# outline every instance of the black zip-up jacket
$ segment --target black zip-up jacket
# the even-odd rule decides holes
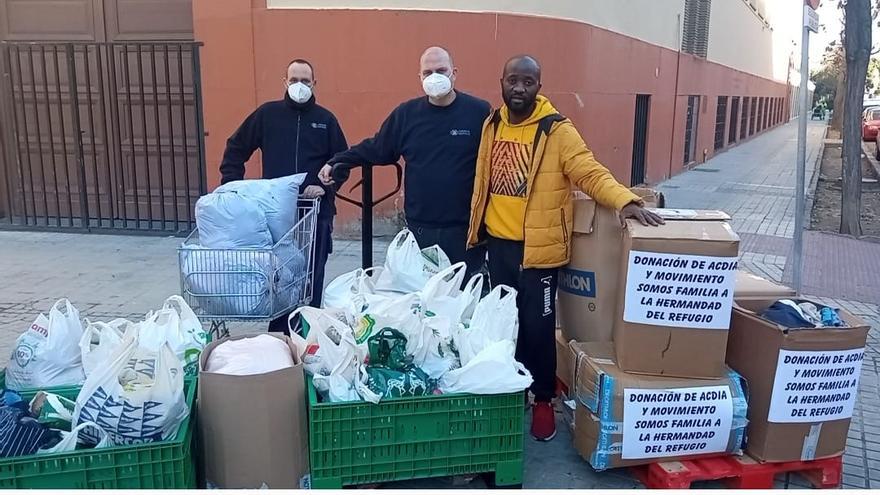
[[[306,172],[307,176],[301,190],[310,185],[320,185],[326,192],[321,201],[320,218],[332,218],[336,212],[334,197],[336,189],[323,186],[317,176],[322,166],[335,154],[348,148],[344,134],[335,116],[328,110],[316,104],[314,95],[308,102],[301,104],[294,103],[285,92],[284,100],[265,103],[251,113],[228,140],[220,167],[221,183],[244,179],[245,162],[249,160],[255,150],[259,148],[262,153],[263,178],[270,179]]]
[[[434,228],[468,226],[473,189],[476,163],[483,123],[491,111],[491,105],[486,101],[458,91],[452,105],[445,107],[433,106],[425,96],[402,103],[387,117],[376,135],[333,157],[329,163],[384,165],[396,162],[401,156],[405,159],[404,202],[405,217],[410,225]]]

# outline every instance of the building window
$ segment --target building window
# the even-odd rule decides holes
[[[738,120],[740,97],[731,97],[729,123],[728,130],[729,128],[728,137],[728,144],[736,143],[737,129],[737,124]]]
[[[714,141],[714,150],[716,151],[724,147],[724,142],[726,131],[727,114],[728,98],[727,96],[718,96],[717,99],[715,128]]]
[[[757,117],[757,113],[758,97],[751,97],[751,104],[749,122],[749,136],[751,136],[755,133]]]
[[[709,29],[711,5],[711,0],[686,0],[685,5],[683,23],[682,44],[681,48],[683,52],[695,55],[702,58],[706,58],[708,50]]]
[[[748,126],[749,107],[750,99],[749,97],[743,97],[742,100],[743,101],[741,114],[740,119],[740,130],[739,139],[742,140],[747,138],[748,136],[747,132]]]
[[[699,116],[700,100],[700,96],[694,95],[688,96],[685,136],[684,164],[686,165],[694,161],[696,148],[696,142]]]

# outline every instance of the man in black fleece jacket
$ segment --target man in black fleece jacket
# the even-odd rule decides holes
[[[401,156],[405,159],[404,210],[407,224],[422,248],[438,244],[454,263],[466,260],[470,275],[480,270],[485,260],[485,248],[467,249],[466,242],[477,155],[483,123],[491,111],[491,105],[485,101],[453,89],[457,71],[448,52],[440,47],[430,47],[421,55],[419,76],[426,95],[402,103],[386,119],[376,135],[334,156],[321,171],[320,177],[324,185],[332,185],[331,169],[333,164],[380,165],[395,163]]]
[[[318,171],[333,155],[348,148],[342,129],[333,113],[317,104],[313,92],[316,82],[314,69],[308,61],[296,59],[288,65],[285,81],[286,90],[283,99],[265,103],[247,117],[240,127],[228,140],[220,167],[222,183],[244,179],[246,163],[258,147],[262,153],[262,178],[270,179],[306,172],[306,179],[301,188],[301,197],[310,198],[322,197],[316,232],[312,306],[320,307],[323,289],[324,269],[328,256],[332,251],[332,226],[335,213],[335,187],[324,186],[318,178]],[[286,316],[277,319],[270,324],[270,331],[284,331],[287,326]]]

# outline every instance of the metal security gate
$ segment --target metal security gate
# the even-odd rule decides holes
[[[636,95],[633,140],[633,149],[631,175],[631,186],[642,184],[645,182],[646,170],[646,154],[648,123],[648,119],[650,104],[650,95],[641,95]]]
[[[6,225],[53,229],[100,230],[183,233],[194,228],[193,204],[206,190],[204,142],[199,67],[199,42],[134,41],[130,42],[2,42],[4,70],[8,82],[6,112],[12,128],[5,165],[7,212],[3,221]]]

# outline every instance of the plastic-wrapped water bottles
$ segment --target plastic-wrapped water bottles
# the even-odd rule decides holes
[[[830,307],[822,307],[820,311],[822,321],[822,325],[826,327],[838,327],[845,326],[843,322],[840,318],[838,314],[837,310]]]

